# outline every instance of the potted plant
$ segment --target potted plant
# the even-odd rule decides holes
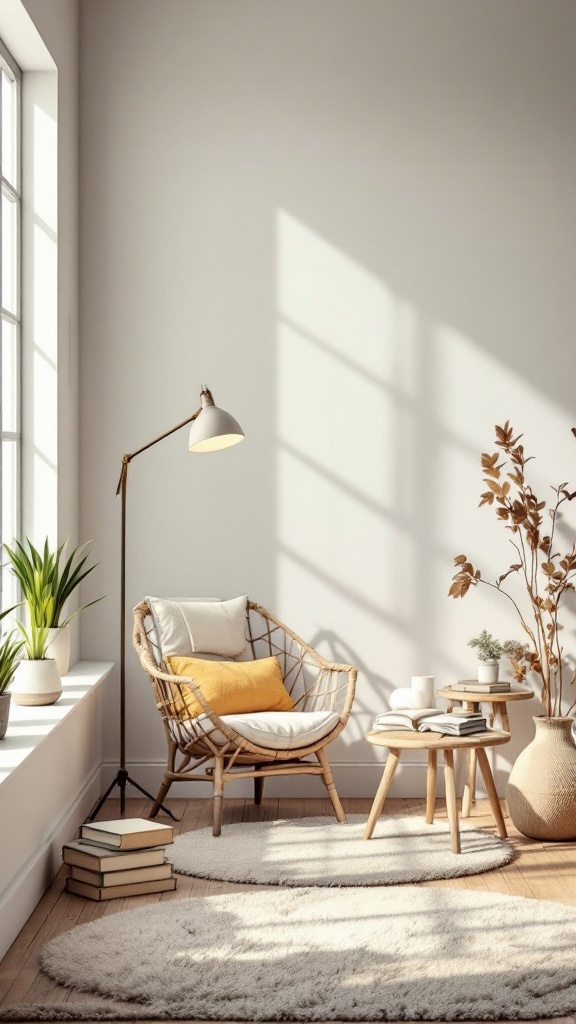
[[[499,662],[503,655],[515,656],[517,661],[523,652],[523,645],[515,641],[507,641],[501,642],[490,634],[487,630],[483,628],[478,637],[468,640],[468,646],[476,649],[478,660],[477,670],[479,683],[494,683],[498,681],[499,675]]]
[[[96,566],[85,566],[90,554],[86,543],[77,546],[63,564],[61,564],[66,543],[60,546],[55,552],[51,551],[47,539],[41,552],[27,539],[27,549],[16,540],[12,548],[5,544],[5,549],[11,564],[11,570],[20,583],[24,600],[37,627],[47,627],[45,654],[55,660],[60,675],[65,675],[69,669],[70,651],[70,621],[80,612],[101,599],[96,599],[65,617],[64,607],[71,594]]]
[[[16,669],[18,661],[18,656],[23,645],[23,640],[17,638],[16,632],[13,630],[3,635],[0,640],[0,739],[4,738],[7,728],[9,713],[11,694],[8,690]],[[0,620],[15,609],[11,608],[0,615]]]
[[[12,688],[12,693],[17,704],[27,706],[48,705],[56,702],[62,693],[61,677],[54,659],[47,657],[48,637],[49,627],[44,624],[50,616],[52,599],[47,587],[43,589],[37,588],[32,602],[25,602],[29,619],[28,626],[18,621],[16,624],[21,634],[26,657],[19,662]]]
[[[558,527],[561,510],[576,497],[566,482],[553,487],[553,500],[549,503],[538,499],[526,477],[526,466],[531,457],[526,456],[521,440],[507,421],[503,426],[496,426],[495,452],[481,454],[485,488],[479,505],[493,506],[498,519],[511,534],[510,540],[515,552],[514,560],[496,580],[485,580],[464,554],[455,557],[456,572],[448,596],[463,598],[474,586],[485,585],[504,595],[515,609],[527,640],[522,659],[511,658],[515,678],[523,682],[527,669],[538,677],[545,715],[534,719],[536,730],[535,739],[520,755],[512,769],[506,793],[509,813],[516,827],[526,835],[541,839],[576,839],[576,747],[572,737],[573,713],[576,701],[569,688],[574,686],[576,673],[567,661],[562,639],[561,611],[566,607],[566,597],[575,590],[576,564],[576,543],[572,542],[565,553],[559,550]],[[521,596],[510,585],[515,578],[520,581]]]

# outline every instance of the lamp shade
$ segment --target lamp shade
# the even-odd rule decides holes
[[[244,439],[244,434],[238,422],[227,412],[214,405],[210,392],[204,391],[201,396],[202,402],[201,410],[191,426],[188,447],[191,452],[209,452],[235,445]]]

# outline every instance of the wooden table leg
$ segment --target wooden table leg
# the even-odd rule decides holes
[[[433,824],[434,818],[435,802],[437,778],[437,753],[436,749],[430,749],[428,753],[427,778],[426,813],[426,824]]]
[[[383,775],[374,800],[364,832],[363,838],[367,840],[371,838],[382,809],[396,769],[399,761],[400,750],[390,748]]]
[[[476,757],[475,752],[472,748],[468,753],[468,757],[467,776],[464,788],[462,803],[462,817],[470,818],[472,806],[476,803]],[[481,711],[481,703],[473,701],[463,701],[464,710],[471,711],[476,713]]]
[[[456,792],[454,774],[454,765],[453,750],[447,749],[443,751],[444,757],[444,768],[447,810],[451,837],[451,848],[453,853],[458,854],[461,852],[458,816],[456,800]]]
[[[467,776],[464,789],[462,804],[462,818],[468,818],[471,814],[471,806],[475,801],[476,758],[476,754],[474,749],[468,750],[468,761]]]
[[[504,701],[498,705],[498,709],[501,723],[502,731],[510,733],[510,726],[506,702]]]
[[[498,796],[490,766],[486,752],[482,747],[477,747],[477,753],[478,763],[480,768],[485,787],[489,797],[493,817],[497,827],[498,835],[502,838],[507,838],[507,832]]]

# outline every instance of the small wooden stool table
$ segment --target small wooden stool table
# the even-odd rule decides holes
[[[489,799],[493,817],[500,837],[507,838],[507,832],[485,748],[506,743],[511,739],[509,733],[493,730],[463,737],[400,730],[396,731],[374,731],[366,734],[366,740],[374,745],[388,748],[389,752],[382,778],[375,797],[364,833],[364,838],[369,840],[372,836],[398,764],[401,750],[428,750],[426,809],[426,824],[432,824],[434,819],[438,750],[443,751],[447,810],[450,829],[452,852],[456,854],[461,852],[454,774],[454,751],[462,750],[475,751]]]
[[[534,696],[534,691],[514,683],[509,691],[497,693],[489,693],[460,688],[460,684],[471,688],[477,680],[463,680],[458,683],[443,688],[438,691],[438,696],[450,701],[463,705],[464,709],[477,712],[481,710],[481,703],[490,704],[489,726],[491,726],[498,714],[501,728],[504,732],[510,733],[510,726],[507,707],[507,702],[530,699]],[[468,757],[468,769],[462,802],[462,817],[470,817],[471,807],[475,802],[476,770],[476,757],[474,749],[470,749]]]

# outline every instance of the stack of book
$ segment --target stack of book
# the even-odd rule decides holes
[[[454,689],[485,694],[502,693],[511,692],[512,687],[510,681],[500,681],[492,683],[484,683],[466,680],[461,683],[455,685]]]
[[[480,712],[456,711],[445,713],[433,708],[384,712],[374,720],[374,731],[412,731],[424,732],[429,731],[447,735],[464,736],[487,731],[487,720]]]
[[[165,847],[173,842],[173,826],[155,823],[146,819],[137,818],[94,822],[82,825],[79,839],[65,844],[62,853],[64,862],[70,869],[66,882],[66,891],[93,900],[100,901],[123,897],[168,891],[176,889],[176,879],[172,873],[172,865],[165,857]]]

